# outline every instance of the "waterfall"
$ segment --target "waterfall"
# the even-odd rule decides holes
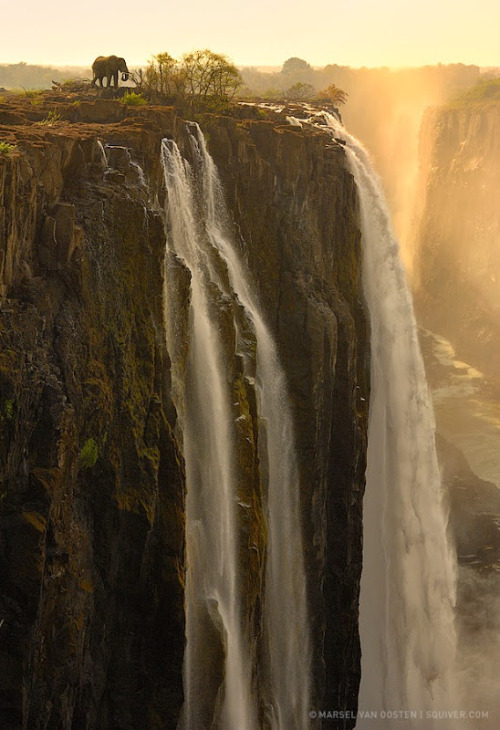
[[[421,726],[421,713],[441,709],[456,709],[454,608],[456,593],[456,560],[447,538],[447,514],[444,506],[434,440],[434,418],[418,341],[412,302],[381,186],[364,149],[332,115],[324,113],[324,117],[334,136],[344,141],[348,163],[359,191],[363,253],[363,285],[371,327],[371,394],[368,439],[368,457],[364,506],[364,543],[360,606],[360,629],[362,653],[362,675],[359,704],[361,710],[370,711],[393,710],[418,711],[416,719],[399,719],[398,728]],[[385,728],[388,720],[370,720],[366,726],[361,720],[356,727]],[[431,718],[424,727],[433,727]]]
[[[107,157],[103,143],[98,139],[96,140],[99,151],[99,154],[101,159],[101,163],[103,168],[103,170],[105,170],[109,169],[109,166],[108,162]]]
[[[184,667],[185,702],[183,729],[194,730],[215,726],[230,730],[256,730],[262,726],[274,730],[304,730],[308,725],[311,662],[309,628],[306,604],[306,582],[301,535],[298,470],[295,456],[293,424],[284,374],[279,364],[277,350],[248,277],[228,231],[226,205],[217,171],[198,125],[188,125],[193,165],[183,159],[175,142],[163,140],[162,161],[166,186],[167,258],[174,253],[190,274],[190,316],[186,334],[188,350],[185,367],[175,371],[176,354],[186,345],[177,328],[175,263],[166,266],[165,302],[167,339],[173,359],[174,392],[184,447],[187,486],[186,507],[186,649]],[[238,495],[237,448],[228,359],[237,356],[247,361],[247,380],[255,389],[258,429],[259,467],[267,541],[261,620],[262,648],[256,653],[244,609],[242,563],[239,559],[242,505]],[[216,716],[209,710],[210,658],[214,633],[222,637],[224,666],[219,668],[221,686],[217,689]],[[229,352],[223,337],[229,315],[237,347],[243,325],[252,331],[256,353]]]

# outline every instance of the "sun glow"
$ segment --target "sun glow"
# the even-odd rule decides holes
[[[281,65],[289,56],[300,56],[316,67],[332,63],[355,66],[405,66],[456,62],[498,65],[498,45],[497,30],[500,24],[500,4],[495,0],[477,0],[473,7],[464,0],[422,0],[417,4],[408,0],[349,0],[312,0],[307,6],[276,0],[271,4],[262,0],[255,0],[251,5],[233,0],[215,0],[210,4],[195,0],[184,6],[176,4],[175,8],[145,0],[140,6],[130,0],[124,0],[117,6],[90,0],[83,6],[70,6],[63,0],[50,0],[42,4],[30,1],[9,7],[9,22],[15,33],[4,33],[0,58],[0,63],[29,63],[63,65],[90,65],[96,55],[113,53],[125,56],[131,64],[142,64],[153,54],[167,50],[174,56],[199,48],[208,47],[228,55],[239,65]]]

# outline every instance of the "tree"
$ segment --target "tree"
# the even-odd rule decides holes
[[[327,88],[323,90],[318,93],[318,98],[322,100],[326,100],[330,102],[335,106],[342,105],[346,103],[348,97],[348,93],[344,91],[332,83]]]
[[[314,87],[310,84],[301,82],[297,82],[290,87],[285,93],[285,97],[289,100],[294,101],[302,101],[311,100],[316,93]]]
[[[175,74],[178,73],[178,63],[167,51],[153,56],[151,60],[149,61],[143,76],[146,89],[151,92],[167,95],[173,95],[176,91],[174,80]]]
[[[242,82],[240,73],[234,64],[224,55],[215,53],[207,49],[185,54],[182,61],[182,70],[184,74],[186,92],[191,95],[200,97],[205,100],[209,97],[215,97],[223,99],[232,99]]]
[[[312,66],[304,60],[297,57],[291,57],[284,62],[281,72],[283,74],[291,74],[289,75],[301,74],[312,71]]]

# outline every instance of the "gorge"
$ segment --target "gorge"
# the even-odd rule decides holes
[[[81,99],[76,103],[48,94],[39,106],[16,100],[0,104],[0,130],[13,151],[0,157],[1,252],[0,455],[2,486],[0,521],[0,725],[11,728],[158,728],[354,728],[362,666],[361,709],[453,707],[454,559],[448,546],[429,402],[410,299],[378,184],[362,150],[331,115],[287,121],[295,112],[236,106],[226,115],[205,115],[197,126],[169,107],[128,108],[117,101]],[[374,589],[361,607],[363,662],[373,657],[374,672],[361,663],[358,612],[362,562]],[[57,124],[40,126],[50,109],[61,115]],[[321,709],[337,711],[338,718],[321,723]],[[364,557],[362,522],[366,478]]]

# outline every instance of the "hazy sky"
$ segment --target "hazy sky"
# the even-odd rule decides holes
[[[0,63],[20,62],[65,65],[90,65],[97,55],[122,54],[130,65],[143,63],[153,54],[168,50],[176,58],[188,51],[205,48],[227,54],[239,65],[280,65],[290,56],[299,56],[317,67],[332,63],[355,66],[398,66],[458,62],[500,66],[500,0],[378,0],[178,0],[174,2],[151,0],[122,0],[118,3],[85,0],[78,5],[67,0],[21,0],[10,3],[3,28],[0,49]]]

